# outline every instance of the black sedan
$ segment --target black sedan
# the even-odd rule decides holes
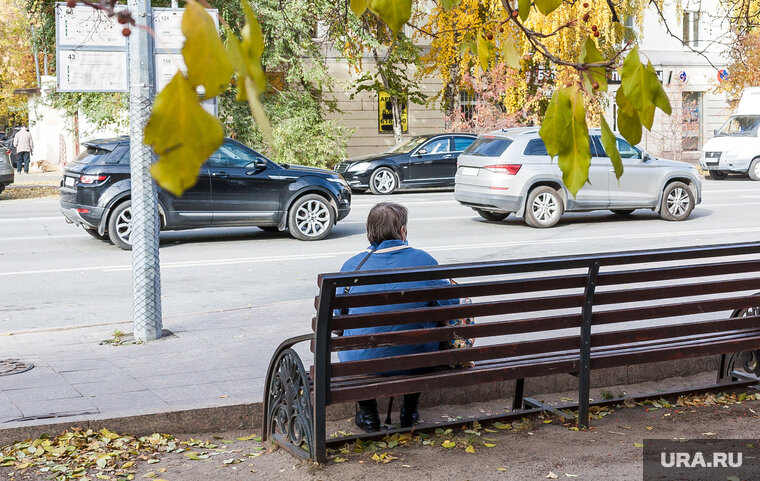
[[[231,139],[226,139],[223,145],[203,164],[196,184],[179,198],[159,188],[158,192],[161,229],[172,230],[224,226],[257,226],[266,231],[289,231],[293,237],[303,240],[319,240],[327,236],[336,222],[346,217],[350,210],[351,190],[341,176],[327,170],[293,165],[279,165],[253,150]],[[85,142],[86,149],[64,172],[60,192],[60,207],[67,221],[81,226],[96,239],[108,239],[122,249],[131,249],[131,187],[128,137]]]
[[[348,159],[335,165],[335,171],[341,173],[353,190],[358,191],[369,189],[376,194],[390,194],[400,187],[429,187],[454,186],[457,158],[478,136],[470,134],[437,134],[429,135],[415,136],[383,153]]]

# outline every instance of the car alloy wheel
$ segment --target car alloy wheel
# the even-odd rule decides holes
[[[760,158],[756,159],[754,159],[750,166],[748,173],[750,178],[755,181],[760,181]]]
[[[559,193],[553,188],[549,186],[540,186],[531,191],[527,201],[525,220],[528,225],[538,228],[546,228],[554,226],[559,220],[564,211],[564,207]]]
[[[309,194],[297,200],[291,209],[289,222],[290,234],[301,240],[318,240],[327,236],[334,224],[334,212],[326,199],[320,195],[314,194]]]
[[[112,243],[123,250],[131,250],[131,244],[132,219],[131,208],[131,201],[128,200],[118,205],[117,205],[111,213],[108,222],[108,236]]]
[[[374,194],[390,194],[394,192],[397,186],[397,178],[395,174],[391,169],[385,168],[380,168],[373,173],[370,180],[370,187]]]
[[[664,192],[664,197],[661,209],[661,217],[666,220],[677,221],[685,220],[689,216],[693,209],[695,204],[693,195],[685,183],[679,182],[673,182],[667,186]]]

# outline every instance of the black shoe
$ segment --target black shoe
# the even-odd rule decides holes
[[[400,410],[400,424],[402,428],[410,427],[419,422],[419,411],[418,413],[419,398],[420,394],[413,394],[405,395]]]
[[[355,424],[361,429],[366,432],[375,432],[380,430],[380,422],[376,400],[370,400],[368,401],[359,401],[357,411],[355,417]]]

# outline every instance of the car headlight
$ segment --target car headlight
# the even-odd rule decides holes
[[[371,165],[367,162],[357,162],[359,163],[352,164],[347,170],[347,172],[361,173],[367,171]]]
[[[333,177],[327,179],[328,181],[340,184],[346,188],[350,188],[348,184],[343,177]]]

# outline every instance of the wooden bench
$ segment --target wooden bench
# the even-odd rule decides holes
[[[264,393],[264,439],[270,438],[295,454],[322,462],[326,460],[326,407],[332,404],[491,383],[515,382],[514,409],[528,409],[523,394],[525,378],[567,373],[578,376],[578,426],[588,426],[590,370],[722,354],[717,383],[743,385],[758,382],[760,337],[760,243],[741,244],[438,266],[434,267],[328,274],[318,276],[320,289],[311,333],[287,340],[278,347],[269,366]],[[340,363],[334,353],[345,350],[452,340],[456,338],[478,338],[475,347]],[[331,332],[351,328],[447,320],[474,316],[474,325],[337,337]],[[369,293],[343,294],[343,286],[364,285],[451,278],[457,280],[457,285]],[[465,297],[473,299],[471,304],[403,309],[371,314],[333,315],[335,309],[379,305],[395,305]],[[292,346],[309,340],[315,361],[307,372]],[[424,374],[383,376],[378,373],[417,368],[432,368]],[[474,368],[450,369],[449,364],[475,361]]]

